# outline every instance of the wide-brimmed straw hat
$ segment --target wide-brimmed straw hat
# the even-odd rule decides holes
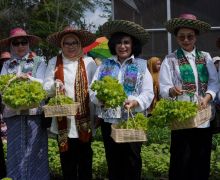
[[[3,52],[2,52],[0,56],[0,60],[5,59],[10,59],[11,57],[10,53],[6,51],[5,51]]]
[[[30,46],[38,44],[41,39],[40,37],[33,35],[27,34],[27,33],[24,29],[20,28],[15,28],[11,30],[8,38],[7,38],[0,40],[0,46],[3,47],[9,47],[12,40],[16,38],[23,37],[24,37],[28,38],[29,44]]]
[[[193,29],[197,30],[201,33],[205,32],[211,29],[211,25],[203,21],[199,20],[198,20],[196,16],[192,14],[181,14],[178,18],[174,18],[168,21],[165,25],[166,28],[168,32],[173,33],[174,33],[175,29],[184,27]]]
[[[132,36],[140,41],[142,45],[146,44],[149,38],[149,33],[141,26],[133,22],[125,20],[113,20],[115,21],[110,21],[105,23],[100,27],[100,31],[101,35],[105,36],[109,39],[114,33],[119,32],[123,32]]]
[[[48,36],[47,41],[51,44],[55,46],[60,48],[61,46],[61,41],[64,35],[69,34],[75,34],[79,39],[81,43],[82,47],[88,46],[96,40],[96,35],[90,32],[89,31],[76,29],[73,27],[68,26],[62,31],[56,32]]]

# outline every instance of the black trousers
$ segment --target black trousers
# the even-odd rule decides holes
[[[109,176],[109,180],[140,180],[141,178],[141,174],[142,162],[140,152],[141,154],[141,149],[142,143],[115,143],[111,137],[110,135],[111,133],[111,125],[110,123],[106,123],[102,121],[101,125],[101,129],[104,143],[105,150]]]
[[[86,143],[82,143],[78,138],[68,138],[68,142],[69,150],[65,152],[60,153],[61,165],[64,180],[91,180],[92,178],[92,158],[93,152],[91,146],[91,142]]]
[[[171,147],[170,151],[171,155],[170,162],[169,176],[169,180],[208,180],[210,171],[210,161],[212,141],[212,134],[210,128],[194,128],[192,129],[176,130],[171,132]]]
[[[0,179],[6,177],[6,169],[4,155],[3,146],[1,138],[1,135],[0,137]]]

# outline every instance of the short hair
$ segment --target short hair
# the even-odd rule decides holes
[[[198,35],[200,34],[199,30],[187,27],[179,27],[174,30],[174,35],[177,36],[178,31],[182,28],[186,28],[194,30],[195,34]]]
[[[113,34],[112,34],[108,42],[108,46],[110,51],[112,55],[116,55],[116,52],[115,47],[116,49],[116,44],[121,41],[123,37],[127,36],[131,37],[132,43],[132,54],[136,57],[140,55],[142,51],[142,46],[139,40],[132,36],[126,33],[122,32],[117,32]]]

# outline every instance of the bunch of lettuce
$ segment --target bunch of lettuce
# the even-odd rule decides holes
[[[97,93],[96,97],[103,103],[105,108],[115,108],[119,106],[122,106],[127,96],[122,85],[118,82],[118,80],[109,76],[105,76],[103,79],[94,81],[94,82],[91,87],[92,90],[97,92]]]
[[[47,105],[52,106],[58,105],[73,104],[74,103],[73,99],[67,96],[63,95],[59,95],[51,98],[50,99]]]
[[[135,118],[130,118],[127,120],[122,121],[118,124],[117,124],[116,128],[121,129],[131,129],[142,130],[146,132],[148,127],[148,118],[142,113],[138,113],[133,117]]]
[[[2,94],[5,89],[9,81],[10,80],[16,76],[13,74],[6,74],[4,75],[0,75],[0,91]]]
[[[36,81],[33,81],[21,79],[17,79],[13,81],[12,81],[8,87],[5,90],[3,94],[3,102],[8,106],[14,109],[27,109],[39,106],[40,102],[45,99],[47,95],[45,90],[43,89],[42,84]]]
[[[160,99],[162,100],[158,101],[155,107],[152,112],[152,116],[149,119],[149,125],[152,126],[163,127],[167,126],[169,127],[173,121],[177,121],[182,122],[186,121],[196,116],[196,115],[198,111],[198,105],[195,103],[187,101],[175,101],[168,99]]]

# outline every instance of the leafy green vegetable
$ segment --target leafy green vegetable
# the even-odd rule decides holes
[[[54,106],[52,105],[58,105],[73,104],[74,103],[73,99],[67,96],[63,95],[60,95],[56,96],[50,99],[48,103],[48,105]]]
[[[134,117],[135,118],[130,118],[127,120],[123,121],[118,124],[117,123],[117,128],[122,129],[133,129],[147,131],[148,118],[143,115],[145,114],[141,113],[137,113]]]
[[[45,91],[40,83],[36,81],[32,81],[20,79],[13,80],[4,92],[3,97],[3,102],[8,106],[14,109],[18,109],[24,107],[28,109],[28,107],[33,107],[33,106],[37,107],[40,103],[40,102],[46,98],[46,91]]]
[[[97,98],[105,104],[103,105],[107,108],[115,108],[122,105],[125,100],[127,97],[122,85],[118,82],[118,80],[113,78],[109,76],[105,76],[102,80],[97,80],[92,84],[91,88],[93,91],[97,91]]]
[[[0,78],[0,92],[3,92],[10,79],[11,79],[16,76],[13,74],[4,74],[6,75],[1,75]]]
[[[160,99],[162,100],[158,101],[155,107],[152,112],[152,116],[149,119],[149,125],[152,126],[163,127],[172,125],[171,124],[171,122],[176,121],[183,122],[195,117],[198,111],[198,105],[192,102],[184,101],[175,101],[167,99]]]

